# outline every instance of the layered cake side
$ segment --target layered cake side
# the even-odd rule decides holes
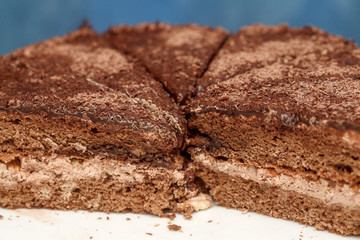
[[[229,34],[229,32],[221,28],[214,28],[192,24],[186,25],[172,25],[161,23],[156,23],[152,24],[142,24],[135,26],[122,26],[112,27],[104,34],[106,39],[110,42],[112,46],[124,52],[138,57],[143,63],[151,74],[162,83],[167,90],[172,94],[177,102],[182,102],[190,97],[195,93],[195,86],[198,78],[200,78],[211,60]]]
[[[189,141],[191,146],[189,151],[196,166],[197,176],[202,179],[217,203],[223,206],[254,211],[276,217],[288,219],[345,235],[360,235],[360,55],[360,51],[355,44],[344,39],[327,34],[315,28],[292,29],[285,26],[271,27],[258,25],[248,27],[231,37],[211,64],[202,81],[204,89],[191,103],[189,125],[194,135]]]
[[[150,213],[165,217],[169,212],[178,211],[188,215],[191,211],[208,207],[210,203],[207,197],[199,195],[193,182],[193,168],[180,154],[186,132],[186,123],[177,107],[160,83],[153,79],[137,61],[108,47],[106,42],[97,34],[90,29],[84,28],[66,36],[53,39],[23,48],[0,58],[0,205],[7,208],[26,207],[41,207],[55,209],[83,209],[96,211]]]

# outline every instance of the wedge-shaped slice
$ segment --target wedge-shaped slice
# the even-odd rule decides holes
[[[189,127],[199,133],[190,141],[193,147],[189,150],[196,165],[197,175],[204,181],[216,203],[224,206],[254,211],[273,216],[292,220],[345,235],[360,234],[360,62],[360,51],[355,44],[314,29],[311,37],[303,38],[302,34],[286,38],[288,33],[303,32],[298,29],[288,29],[277,38],[270,40],[265,33],[277,31],[280,27],[254,26],[242,31],[237,35],[241,35],[249,29],[262,29],[252,39],[258,45],[255,51],[240,50],[236,53],[249,59],[260,59],[263,55],[272,61],[259,66],[252,66],[246,71],[221,82],[221,70],[225,66],[214,60],[207,75],[214,74],[219,82],[208,87],[191,105]],[[239,58],[238,66],[235,61],[230,64],[236,68],[244,64],[244,58]],[[258,50],[267,44],[273,46],[265,50]],[[285,61],[289,55],[290,50],[292,58],[291,63]]]
[[[171,98],[164,90],[161,84],[156,81],[135,61],[108,47],[102,38],[90,29],[85,28],[63,37],[56,38],[23,48],[0,58],[0,206],[9,208],[20,207],[40,207],[58,209],[82,209],[111,212],[123,212],[150,213],[163,216],[170,211],[189,213],[195,209],[202,198],[198,196],[193,182],[191,165],[184,166],[184,159],[179,153],[186,132],[185,121]]]
[[[194,93],[197,79],[201,77],[213,56],[215,55],[229,33],[221,28],[214,28],[195,25],[171,25],[160,23],[144,24],[134,26],[120,26],[111,28],[105,33],[105,37],[109,40],[114,47],[124,52],[132,54],[139,58],[150,72],[156,77],[175,98],[179,103],[188,98]]]

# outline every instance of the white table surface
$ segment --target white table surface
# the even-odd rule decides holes
[[[249,212],[245,213],[237,210],[228,209],[214,205],[211,209],[194,213],[192,220],[185,220],[179,213],[173,221],[167,218],[161,218],[149,215],[133,214],[129,213],[125,214],[109,214],[97,212],[90,213],[85,211],[80,211],[76,212],[70,211],[58,211],[38,209],[21,209],[11,210],[0,208],[0,213],[3,217],[0,221],[0,239],[8,240],[17,239],[47,239],[59,240],[68,239],[125,239],[129,240],[148,239],[186,239],[193,240],[204,239],[209,240],[214,239],[244,239],[249,240],[253,239],[280,240],[303,240],[307,239],[316,240],[321,240],[360,239],[360,237],[344,237],[334,234],[322,231],[317,231],[312,227],[299,224],[293,222],[269,217]],[[169,230],[167,227],[169,223],[176,224],[181,226],[181,230],[177,232]]]

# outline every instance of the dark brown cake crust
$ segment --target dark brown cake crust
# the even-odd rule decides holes
[[[215,55],[229,33],[221,28],[214,29],[209,27],[194,25],[171,25],[159,23],[153,24],[143,24],[135,26],[125,26],[111,27],[105,34],[105,38],[108,39],[112,46],[126,53],[132,54],[141,59],[143,63],[151,74],[153,74],[175,98],[177,102],[181,102],[191,96],[194,92],[197,79],[201,77],[213,56]]]

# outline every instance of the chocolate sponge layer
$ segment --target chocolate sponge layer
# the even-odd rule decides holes
[[[339,203],[329,204],[323,200],[305,193],[297,192],[293,190],[285,190],[280,186],[275,186],[265,180],[260,181],[256,181],[232,175],[220,169],[213,163],[211,167],[199,159],[194,151],[193,154],[198,169],[197,174],[205,183],[214,199],[217,204],[230,208],[234,208],[246,211],[252,211],[271,216],[296,221],[307,225],[311,225],[320,230],[327,230],[344,235],[360,235],[360,213],[357,206],[350,206]],[[327,191],[331,192],[336,187],[332,186]],[[250,170],[255,170],[251,166]],[[315,186],[313,191],[316,191]],[[295,176],[290,178],[296,178]]]

